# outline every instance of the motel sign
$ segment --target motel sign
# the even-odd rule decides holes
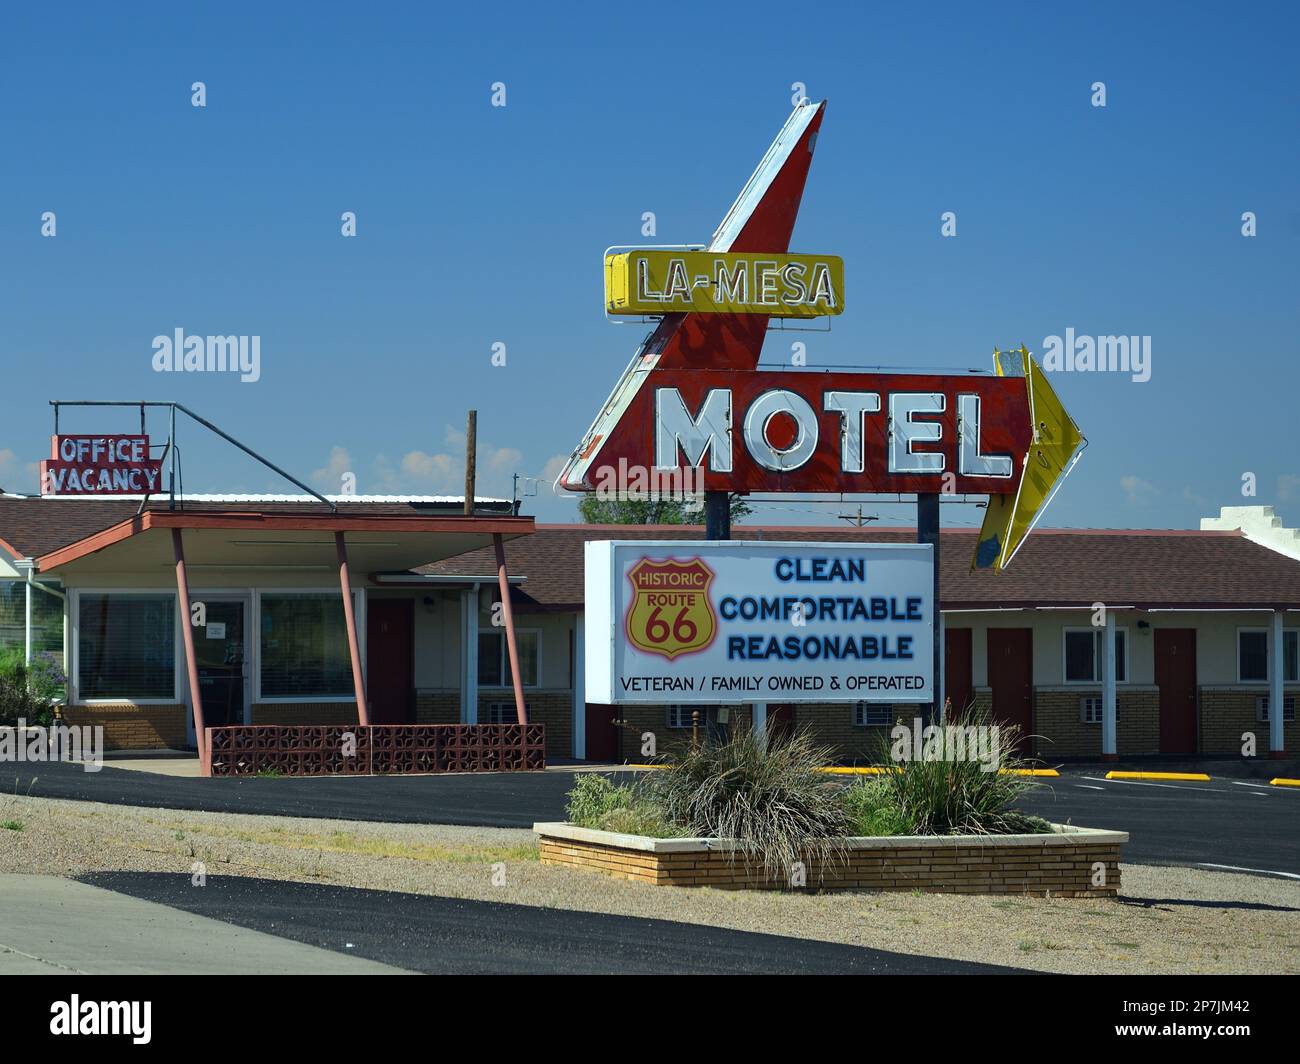
[[[697,489],[714,493],[982,494],[990,497],[973,565],[1001,569],[1008,563],[1081,451],[1082,436],[1027,351],[994,355],[994,374],[758,369],[770,318],[804,319],[841,313],[844,303],[844,263],[834,256],[790,254],[790,239],[825,109],[825,103],[798,105],[704,249],[627,249],[604,256],[606,313],[657,316],[657,320],[556,482],[560,487],[590,492],[614,470],[691,471]]]

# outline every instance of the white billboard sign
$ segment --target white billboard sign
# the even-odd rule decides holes
[[[711,704],[858,701],[925,703],[933,701],[933,548],[929,545],[666,540],[662,541],[592,541],[585,544],[586,698],[593,703],[685,703]]]

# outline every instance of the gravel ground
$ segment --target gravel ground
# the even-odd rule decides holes
[[[104,870],[192,872],[195,861],[204,863],[207,875],[257,876],[648,917],[868,946],[885,950],[1071,973],[1300,973],[1300,883],[1187,868],[1124,865],[1121,900],[857,893],[814,895],[662,888],[621,882],[596,873],[539,865],[531,830],[391,824],[162,810],[11,796],[0,798],[0,872],[27,872],[69,876]],[[494,864],[505,863],[505,885],[494,885]]]

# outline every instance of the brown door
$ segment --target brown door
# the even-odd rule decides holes
[[[973,699],[972,668],[972,631],[967,628],[944,628],[944,697],[951,707],[953,720],[957,720],[970,705]]]
[[[1194,753],[1196,748],[1196,634],[1194,629],[1159,629],[1155,629],[1155,679],[1159,689],[1160,739],[1160,753]]]
[[[1032,733],[1032,630],[1025,628],[1011,629],[988,629],[987,636],[988,679],[992,694],[992,714],[996,724],[1019,726],[1022,741],[1019,745],[1024,749],[1027,745],[1023,740]]]
[[[789,704],[769,704],[767,710],[767,728],[769,745],[775,745],[787,741],[793,736],[795,729],[794,706]]]
[[[370,599],[367,604],[367,693],[372,724],[414,724],[414,603],[412,599]]]
[[[586,738],[585,754],[588,761],[611,762],[618,760],[618,729],[614,722],[616,718],[616,707],[611,705],[586,703],[586,722],[585,732]]]

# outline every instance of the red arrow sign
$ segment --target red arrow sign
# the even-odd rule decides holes
[[[641,345],[616,388],[557,481],[570,490],[589,491],[610,483],[624,490],[627,471],[698,470],[692,489],[741,492],[880,493],[940,492],[1016,494],[1034,434],[1025,376],[863,372],[759,371],[758,364],[769,318],[759,314],[667,314]],[[825,107],[825,103],[797,106],[708,244],[708,251],[771,254],[787,252]]]

